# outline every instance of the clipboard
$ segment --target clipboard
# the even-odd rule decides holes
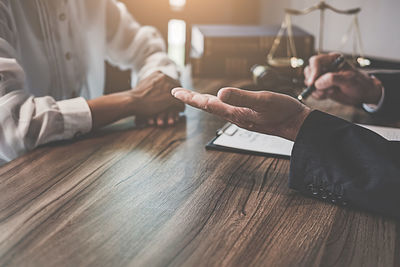
[[[227,123],[222,128],[217,131],[216,135],[206,146],[206,150],[216,150],[229,152],[263,156],[271,156],[288,158],[291,156],[291,152],[293,148],[294,142],[280,137],[258,133],[246,130],[231,123]],[[391,141],[400,141],[400,128],[383,127],[371,125],[357,124],[380,135],[384,138]]]
[[[206,150],[214,150],[237,153],[261,156],[271,156],[287,158],[290,157],[294,142],[285,139],[280,137],[258,133],[246,130],[231,123],[226,123],[221,129],[217,130],[216,135],[206,146]]]

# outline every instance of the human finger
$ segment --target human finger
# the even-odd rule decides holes
[[[221,117],[227,120],[237,123],[238,118],[237,114],[243,114],[243,109],[234,107],[234,106],[225,103],[221,101],[218,97],[206,94],[200,94],[186,89],[180,88],[176,88],[172,90],[173,96],[185,103],[193,107],[198,108]]]
[[[327,98],[327,93],[323,91],[315,91],[312,93],[312,97],[318,100],[322,100]]]
[[[239,107],[243,107],[252,109],[256,111],[260,111],[263,110],[270,100],[270,97],[273,93],[265,91],[258,91],[256,92],[252,91],[248,91],[236,88],[221,88],[218,93],[218,98],[225,103],[234,106]]]
[[[168,111],[167,120],[168,125],[172,126],[173,125],[174,125],[176,121],[175,118],[175,113],[177,112],[170,111],[169,113]]]
[[[165,120],[167,115],[164,113],[160,113],[162,114],[158,114],[156,117],[156,122],[158,127],[159,126],[160,127],[165,125]]]
[[[316,82],[315,81],[315,86],[317,91],[325,91],[333,87],[339,87],[343,86],[345,82],[348,75],[347,72],[331,72],[325,74],[318,78]]]
[[[313,84],[317,79],[326,69],[329,65],[331,63],[341,54],[335,53],[330,53],[332,54],[327,54],[317,55],[310,58],[309,63],[310,71],[306,84],[309,85]]]
[[[344,93],[340,90],[336,90],[330,94],[329,97],[330,98],[335,101],[346,105],[355,105],[359,104],[359,101],[358,101]]]
[[[310,66],[306,66],[304,70],[304,82],[307,86],[311,86],[310,85],[308,82],[311,74],[311,70]]]
[[[150,118],[147,120],[147,124],[151,126],[153,126],[155,123],[155,119],[154,118]]]

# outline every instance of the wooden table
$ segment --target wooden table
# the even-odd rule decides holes
[[[187,119],[174,128],[162,129],[135,129],[131,120],[116,124],[86,138],[42,147],[0,168],[0,266],[272,266],[400,266],[400,224],[393,220],[376,215],[338,207],[305,197],[287,188],[290,160],[204,150],[204,146],[214,135],[216,129],[223,125],[223,121],[208,114],[189,108],[186,113]],[[246,81],[212,80],[199,80],[194,84],[200,92],[213,92],[225,85],[242,85]],[[359,117],[360,113],[350,109],[339,109],[333,105],[326,105],[344,117]]]

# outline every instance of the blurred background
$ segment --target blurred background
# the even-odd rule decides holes
[[[227,24],[270,25],[280,25],[284,17],[284,8],[291,8],[302,9],[317,4],[318,0],[175,0],[122,0],[126,5],[133,15],[141,24],[155,26],[161,33],[168,44],[168,51],[171,58],[182,66],[189,62],[192,24]],[[359,18],[361,33],[365,52],[367,56],[389,61],[400,61],[400,32],[398,25],[400,21],[398,13],[400,9],[400,0],[351,0],[331,0],[325,2],[341,9],[348,9],[356,7],[362,8]],[[324,51],[338,51],[339,47],[342,53],[351,53],[353,48],[351,42],[340,48],[340,40],[347,30],[352,18],[326,11],[324,43]],[[128,74],[107,65],[107,86],[110,92],[113,88],[126,89],[130,88]],[[319,14],[317,12],[306,16],[294,17],[292,23],[314,35],[316,41],[319,36]]]
[[[398,26],[400,22],[399,12],[400,10],[400,0],[331,0],[325,2],[341,9],[347,9],[357,7],[361,7],[362,10],[359,17],[360,26],[366,55],[374,57],[392,60],[400,60],[400,30]],[[283,8],[288,7],[300,9],[313,5],[319,1],[313,0],[281,0],[277,1],[269,0],[261,0],[260,12],[261,10],[260,20],[261,24],[278,23],[283,17]],[[340,39],[346,30],[351,21],[351,17],[341,16],[328,11],[326,13],[325,35],[324,42],[326,50],[335,51],[339,46]],[[317,22],[319,17],[318,13],[313,13],[308,16],[296,17],[292,22],[312,33],[318,38],[318,26]],[[351,44],[348,44],[342,51],[350,53],[352,49]]]

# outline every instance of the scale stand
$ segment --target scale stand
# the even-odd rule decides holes
[[[318,47],[317,53],[320,54],[323,49],[324,26],[325,20],[325,12],[327,9],[339,14],[346,15],[350,15],[354,17],[346,34],[342,37],[341,48],[345,45],[348,40],[350,35],[354,29],[353,51],[352,56],[356,60],[360,67],[365,67],[371,64],[370,60],[364,57],[364,51],[358,19],[358,15],[362,8],[357,8],[346,10],[342,10],[335,8],[323,1],[321,1],[316,5],[303,10],[289,9],[285,9],[285,16],[280,29],[274,41],[271,49],[267,56],[267,64],[273,67],[290,67],[294,69],[304,67],[304,60],[298,57],[293,36],[292,23],[292,16],[297,16],[306,15],[315,11],[320,11],[320,23]],[[287,29],[288,46],[287,44],[287,57],[276,58],[275,54],[281,42],[283,35]],[[360,54],[356,52],[360,50]]]

